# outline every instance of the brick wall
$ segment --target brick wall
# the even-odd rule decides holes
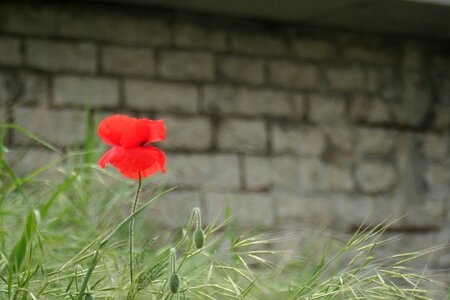
[[[69,4],[4,4],[0,5],[0,95],[2,119],[30,128],[40,136],[67,151],[84,140],[87,106],[97,119],[115,112],[166,119],[169,139],[163,146],[168,154],[167,175],[158,179],[178,188],[158,207],[159,217],[178,212],[186,214],[190,207],[200,205],[210,221],[226,203],[236,212],[243,225],[271,228],[302,228],[308,225],[325,224],[341,230],[348,230],[359,225],[368,217],[368,222],[379,222],[387,216],[405,216],[396,226],[396,230],[403,231],[421,247],[435,243],[448,243],[450,218],[450,157],[449,153],[450,103],[450,49],[448,41],[421,40],[399,36],[384,36],[298,26],[220,18],[152,9],[109,5]],[[29,146],[26,156],[19,162],[18,170],[28,170],[46,163],[55,156],[15,133],[9,138],[12,149]]]

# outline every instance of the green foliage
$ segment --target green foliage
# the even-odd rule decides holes
[[[124,214],[123,203],[131,203],[136,187],[94,166],[96,147],[91,134],[87,136],[88,150],[70,154],[24,176],[19,176],[3,157],[3,149],[0,156],[0,299],[236,299],[433,299],[430,293],[431,281],[426,275],[408,267],[407,263],[430,251],[399,254],[388,258],[377,254],[377,247],[391,241],[382,239],[383,226],[360,230],[345,243],[328,241],[324,244],[313,242],[319,240],[320,233],[313,233],[309,243],[296,243],[289,252],[271,250],[282,242],[281,238],[267,234],[249,235],[240,234],[237,223],[232,223],[230,210],[226,222],[201,228],[200,210],[195,209],[181,234],[174,230],[161,229],[149,219],[139,217],[144,211],[151,217],[153,204],[164,200],[164,194],[171,191],[156,189],[151,197],[145,196],[134,214]],[[127,224],[136,219],[135,280],[130,285],[127,249]],[[55,166],[59,165],[57,174],[43,174]],[[2,125],[6,128],[18,128],[11,125]],[[43,146],[53,148],[44,142]],[[31,134],[36,141],[41,140]]]

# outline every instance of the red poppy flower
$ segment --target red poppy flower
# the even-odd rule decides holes
[[[164,173],[166,160],[164,153],[158,148],[151,146],[147,146],[148,143],[160,141],[164,141],[166,136],[166,130],[163,120],[138,119],[122,115],[113,115],[105,119],[99,124],[98,133],[102,140],[107,144],[114,146],[97,162],[103,169],[109,163],[118,169],[124,176],[134,179],[139,179],[139,173],[144,178],[153,175],[159,171]]]

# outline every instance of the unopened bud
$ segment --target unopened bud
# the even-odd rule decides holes
[[[94,300],[94,299],[91,293],[86,293],[85,296],[85,300]]]
[[[173,294],[177,294],[179,289],[179,286],[180,282],[179,277],[177,273],[172,273],[170,276],[169,281],[169,285],[170,289]]]
[[[194,217],[196,222],[196,228],[193,237],[194,243],[197,249],[201,249],[203,247],[204,243],[204,233],[201,227],[202,226],[201,217],[201,213],[199,208],[194,208],[193,211]]]
[[[180,280],[176,270],[176,249],[171,247],[170,252],[170,270],[169,283],[169,287],[171,291],[173,294],[177,294],[179,289]]]
[[[204,233],[202,229],[200,228],[199,228],[195,230],[193,238],[194,240],[195,245],[197,249],[201,249],[203,247],[204,243]]]

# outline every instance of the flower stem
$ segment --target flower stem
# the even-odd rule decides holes
[[[132,284],[133,282],[133,255],[134,235],[135,220],[136,219],[132,218],[129,225],[129,260],[130,280]],[[141,190],[141,186],[142,182],[141,178],[141,174],[139,171],[139,176],[138,187],[134,201],[132,209],[132,214],[134,214],[135,213]]]

